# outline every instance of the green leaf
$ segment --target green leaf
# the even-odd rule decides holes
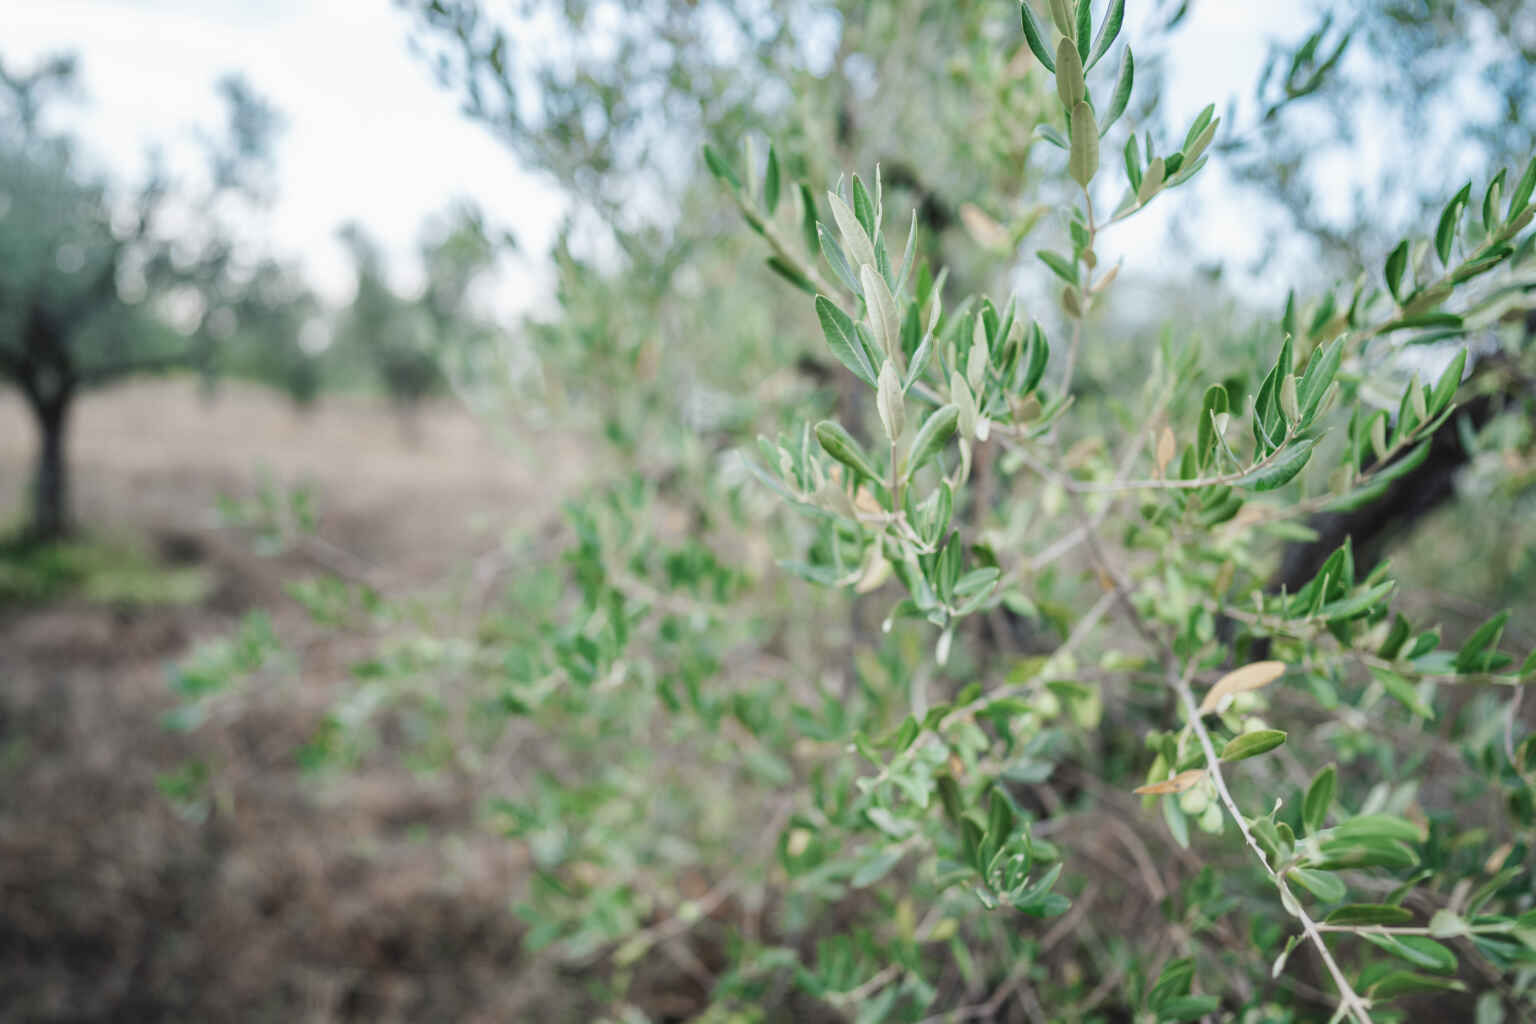
[[[1438,415],[1450,404],[1461,382],[1466,363],[1467,353],[1465,349],[1460,349],[1442,373],[1433,388],[1428,403],[1428,413],[1431,418]]]
[[[956,582],[954,590],[956,596],[964,598],[983,592],[995,584],[1002,574],[997,567],[986,567],[969,571]]]
[[[1080,59],[1086,64],[1090,49],[1090,39],[1092,31],[1091,6],[1091,0],[1077,0],[1075,16],[1074,36]]]
[[[1365,614],[1371,610],[1396,587],[1396,581],[1386,580],[1343,599],[1323,604],[1315,613],[1317,617],[1327,621],[1339,621],[1351,619]]]
[[[742,186],[740,180],[734,171],[721,155],[710,146],[706,144],[703,148],[704,159],[712,175],[729,186],[733,192],[740,192]]]
[[[1470,929],[1466,920],[1459,915],[1447,908],[1441,908],[1432,915],[1429,926],[1431,936],[1437,938],[1451,938],[1468,934]]]
[[[1453,313],[1440,311],[1423,313],[1402,317],[1384,326],[1379,333],[1386,334],[1406,329],[1434,328],[1459,329],[1465,324],[1462,316]]]
[[[823,420],[817,424],[814,431],[818,441],[823,449],[829,455],[864,477],[874,480],[880,480],[880,473],[876,470],[872,461],[855,439],[837,422],[830,420]]]
[[[1419,717],[1430,720],[1435,718],[1433,709],[1422,700],[1414,686],[1402,675],[1385,667],[1370,666],[1370,672],[1379,684],[1395,699]]]
[[[774,147],[770,145],[768,155],[763,188],[763,207],[769,215],[774,213],[779,202],[781,190],[780,168]]]
[[[958,824],[962,820],[964,809],[961,793],[958,785],[951,775],[946,774],[941,776],[936,780],[938,793],[945,813],[952,823]]]
[[[1458,671],[1466,672],[1476,670],[1480,663],[1480,657],[1487,648],[1496,647],[1510,614],[1508,610],[1497,613],[1472,634],[1458,652],[1455,658],[1455,665]]]
[[[1374,1000],[1383,1000],[1410,993],[1433,991],[1465,991],[1466,985],[1458,980],[1429,976],[1406,971],[1391,971],[1376,979],[1365,989],[1365,993]]]
[[[1133,132],[1128,138],[1124,150],[1124,160],[1127,176],[1133,196],[1139,188],[1142,180],[1142,174],[1139,149],[1136,136]]]
[[[1311,420],[1333,382],[1341,364],[1343,347],[1343,339],[1337,339],[1326,348],[1314,354],[1298,386],[1298,397],[1301,408],[1301,421],[1303,426]]]
[[[1401,283],[1408,259],[1410,246],[1408,240],[1404,239],[1394,248],[1387,258],[1384,271],[1385,281],[1390,292],[1394,298],[1400,301],[1403,297],[1401,291]]]
[[[813,283],[797,268],[775,255],[769,257],[766,261],[767,265],[791,284],[810,295],[815,295],[816,291]]]
[[[825,222],[817,222],[814,226],[821,252],[840,282],[851,292],[856,295],[860,294],[861,290],[855,274],[844,253],[841,246]]]
[[[1498,207],[1508,169],[1501,168],[1489,183],[1482,202],[1481,215],[1482,222],[1485,233],[1492,234],[1499,223]]]
[[[1411,848],[1399,841],[1382,838],[1357,838],[1353,839],[1330,840],[1320,844],[1318,855],[1312,866],[1322,870],[1336,870],[1371,867],[1382,867],[1396,869],[1411,867],[1418,863],[1418,857]]]
[[[1065,151],[1069,149],[1070,144],[1064,135],[1055,126],[1045,123],[1036,124],[1033,133],[1034,137],[1041,139]]]
[[[1287,872],[1287,876],[1323,901],[1331,903],[1344,899],[1347,894],[1347,889],[1343,881],[1331,873],[1296,867]]]
[[[1388,661],[1395,660],[1398,656],[1411,633],[1411,626],[1409,622],[1401,613],[1397,613],[1387,636],[1383,641],[1377,652],[1378,657]]]
[[[901,346],[901,315],[895,299],[883,275],[874,266],[866,265],[859,268],[859,278],[867,312],[868,320],[876,341],[878,354],[873,361],[879,363],[888,360],[894,363],[902,358]]]
[[[1185,171],[1181,175],[1179,180],[1189,177],[1198,170],[1202,158],[1213,139],[1221,121],[1217,117],[1205,124],[1200,133],[1187,143],[1183,151]]]
[[[902,260],[893,291],[898,295],[902,292],[914,266],[918,223],[918,211],[914,207],[910,220],[908,237],[904,248]],[[917,312],[914,306],[913,313]]]
[[[1086,102],[1080,100],[1072,110],[1071,145],[1069,160],[1069,173],[1080,186],[1086,188],[1098,170],[1099,162],[1099,133],[1095,124],[1093,112]]]
[[[864,347],[858,338],[853,321],[826,297],[818,295],[815,301],[816,311],[828,344],[836,358],[868,385],[875,387],[876,375],[866,356]]]
[[[1169,961],[1163,969],[1147,994],[1146,1001],[1148,1008],[1157,1011],[1171,999],[1188,993],[1193,979],[1195,964],[1192,957],[1183,957]]]
[[[1419,634],[1415,639],[1414,644],[1406,656],[1410,660],[1414,660],[1429,654],[1435,650],[1441,637],[1438,627]]]
[[[889,749],[898,754],[908,749],[922,732],[922,726],[916,721],[915,717],[909,714],[903,720],[900,725],[887,736],[877,741],[876,746],[882,749]]]
[[[1070,40],[1073,36],[1075,29],[1075,20],[1073,9],[1069,4],[1069,0],[1048,0],[1049,8],[1054,22],[1058,30],[1062,35]]]
[[[1012,833],[1014,822],[1013,812],[1006,798],[1000,790],[994,788],[989,801],[986,839],[993,852],[999,849]]]
[[[959,407],[952,403],[941,407],[930,414],[919,429],[913,441],[908,463],[908,472],[915,472],[945,445],[955,432],[959,417]]]
[[[851,193],[855,216],[864,231],[867,238],[874,239],[880,233],[880,225],[876,223],[877,216],[875,206],[868,192],[859,176],[855,173],[852,178]]]
[[[961,831],[962,847],[968,863],[979,872],[984,870],[985,866],[981,857],[981,849],[983,834],[981,827],[968,816],[961,821]]]
[[[1110,102],[1105,114],[1105,119],[1100,128],[1100,136],[1105,135],[1125,111],[1132,92],[1134,80],[1134,60],[1131,49],[1127,44],[1122,60]],[[1134,146],[1134,136],[1128,145]]]
[[[807,252],[814,260],[814,255],[820,249],[817,211],[813,194],[807,184],[801,182],[799,189],[802,205],[802,228]]]
[[[850,262],[849,269],[856,274],[861,267],[867,265],[878,269],[878,263],[872,241],[860,218],[837,193],[829,191],[826,195]],[[850,289],[858,293],[859,288],[855,285]]]
[[[1410,924],[1413,920],[1413,915],[1407,910],[1399,906],[1391,905],[1349,904],[1335,909],[1325,918],[1325,923],[1346,926],[1394,926]]]
[[[1274,490],[1287,484],[1303,470],[1311,456],[1316,441],[1305,437],[1289,445],[1270,463],[1249,473],[1237,481],[1238,485],[1260,492]]]
[[[913,355],[903,382],[903,391],[910,391],[913,385],[923,374],[931,357],[935,337],[930,333],[926,333]]]
[[[1024,396],[1035,390],[1042,378],[1049,359],[1049,345],[1043,331],[1037,322],[1032,321],[1027,334],[1025,353],[1022,361],[1025,371],[1019,386],[1019,395]]]
[[[1497,268],[1514,252],[1514,248],[1506,244],[1487,251],[1484,255],[1478,257],[1460,266],[1451,277],[1451,284],[1458,285]]]
[[[856,889],[864,888],[878,881],[900,862],[904,850],[898,845],[879,850],[872,855],[864,858],[850,880],[850,885]]]
[[[1209,386],[1203,397],[1201,415],[1197,425],[1197,450],[1199,461],[1203,466],[1208,463],[1215,451],[1217,439],[1214,417],[1229,412],[1229,394],[1224,386],[1218,384]]]
[[[1063,36],[1058,45],[1056,56],[1056,82],[1058,95],[1065,110],[1075,118],[1075,107],[1084,101],[1087,95],[1082,61],[1075,45],[1068,34]]]
[[[1510,201],[1506,214],[1506,224],[1512,223],[1523,213],[1533,194],[1536,189],[1536,158],[1534,156],[1511,194]]]
[[[1163,157],[1159,156],[1151,159],[1143,175],[1136,192],[1136,199],[1139,205],[1144,205],[1154,198],[1163,187],[1166,170],[1166,165]]]
[[[1056,67],[1055,63],[1046,44],[1044,35],[1040,26],[1034,17],[1029,0],[1022,0],[1020,7],[1024,34],[1032,52],[1046,70],[1054,74]]]
[[[1207,163],[1208,157],[1203,156],[1192,162],[1185,162],[1167,182],[1167,187],[1172,188],[1190,179]],[[1168,168],[1172,171],[1180,155],[1176,154],[1169,158]]]
[[[1242,734],[1229,741],[1222,749],[1220,759],[1225,762],[1242,760],[1261,755],[1283,744],[1287,737],[1286,731],[1267,729]]]
[[[1161,800],[1163,814],[1171,836],[1180,847],[1187,850],[1189,846],[1189,828],[1187,818],[1178,805],[1178,801],[1171,799]]]
[[[1455,972],[1457,964],[1456,957],[1450,949],[1433,939],[1424,936],[1384,934],[1365,931],[1359,933],[1361,937],[1419,967],[1446,973]]]
[[[1079,280],[1077,265],[1051,250],[1037,250],[1036,255],[1050,270],[1069,284],[1077,287]]]
[[[1192,160],[1199,155],[1195,148],[1197,142],[1202,134],[1214,124],[1214,118],[1215,104],[1209,104],[1199,113],[1188,131],[1181,149],[1185,156],[1185,160]]]
[[[1337,772],[1334,764],[1329,764],[1316,775],[1309,786],[1304,799],[1303,812],[1303,823],[1308,834],[1318,832],[1324,827],[1327,813],[1331,806],[1335,796],[1337,785]]]
[[[1122,25],[1124,13],[1124,0],[1112,0],[1105,14],[1105,17],[1095,38],[1085,65],[1085,70],[1091,70],[1107,52],[1119,34]]]
[[[1435,232],[1435,247],[1442,264],[1449,266],[1451,250],[1460,226],[1461,217],[1470,199],[1471,189],[1471,182],[1467,182],[1456,194],[1443,210]]]

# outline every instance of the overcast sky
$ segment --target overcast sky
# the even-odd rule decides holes
[[[223,116],[215,85],[225,72],[240,72],[284,113],[287,123],[278,151],[279,195],[268,219],[257,228],[273,251],[297,257],[324,294],[343,299],[353,287],[349,263],[334,234],[339,223],[356,218],[383,242],[406,285],[414,277],[416,244],[424,219],[462,196],[480,202],[492,221],[513,228],[529,251],[542,251],[560,212],[559,198],[529,175],[489,133],[459,116],[454,97],[436,86],[424,64],[407,52],[408,19],[386,0],[6,0],[0,55],[13,64],[65,49],[80,54],[87,102],[60,119],[79,130],[95,163],[128,178],[140,174],[151,143],[189,152],[194,128],[217,129]],[[529,274],[507,272],[497,306],[520,306],[538,285]]]
[[[484,128],[460,117],[455,101],[406,48],[410,20],[387,0],[0,0],[5,10],[0,56],[14,66],[63,49],[80,54],[87,102],[62,114],[59,121],[85,138],[90,159],[119,177],[136,178],[152,143],[190,154],[194,128],[216,129],[223,115],[214,87],[224,73],[240,72],[287,116],[278,154],[279,196],[269,216],[254,228],[271,251],[296,258],[324,295],[344,301],[353,285],[347,259],[334,234],[339,223],[356,218],[382,241],[404,286],[414,281],[416,244],[424,219],[462,196],[478,201],[494,224],[512,228],[529,254],[544,251],[563,208],[558,195],[526,172]],[[1198,4],[1176,40],[1164,107],[1181,124],[1208,101],[1251,92],[1270,35],[1298,38],[1307,26],[1303,5],[1265,5],[1214,0]],[[1217,175],[1207,173],[1191,183],[1200,192],[1126,223],[1115,243],[1134,261],[1162,239],[1168,216],[1204,204],[1217,247],[1241,262],[1258,242],[1237,210],[1207,206],[1222,190]],[[502,310],[521,308],[540,297],[548,282],[533,259],[508,264],[496,289],[495,305]]]

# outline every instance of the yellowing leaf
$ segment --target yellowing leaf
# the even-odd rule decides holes
[[[960,206],[960,218],[967,231],[977,243],[988,249],[1003,250],[1009,246],[1010,240],[1008,231],[997,221],[976,205],[968,202]]]
[[[1158,441],[1155,456],[1158,477],[1163,475],[1167,466],[1174,456],[1176,448],[1176,439],[1170,427],[1164,426]]]
[[[1192,769],[1180,773],[1169,779],[1159,782],[1146,784],[1134,790],[1135,795],[1160,795],[1178,793],[1189,789],[1202,780],[1206,774],[1206,769]]]
[[[1278,661],[1265,661],[1249,664],[1226,674],[1208,691],[1199,708],[1199,713],[1203,715],[1214,712],[1223,698],[1235,694],[1259,689],[1270,684],[1286,672],[1286,663]]]

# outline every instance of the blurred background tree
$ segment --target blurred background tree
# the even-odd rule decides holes
[[[229,282],[218,291],[218,304],[208,328],[218,339],[212,367],[216,376],[241,378],[261,382],[287,395],[301,412],[311,411],[325,387],[337,385],[336,370],[322,345],[329,345],[328,310],[296,269],[266,258],[236,281]]]
[[[416,405],[443,385],[429,323],[418,304],[397,294],[387,279],[382,253],[363,227],[355,223],[344,226],[338,234],[351,255],[357,279],[355,296],[340,318],[335,343],[358,358],[376,374],[386,394],[395,405],[403,430],[409,434]]]
[[[351,303],[339,313],[336,334],[337,358],[348,360],[374,375],[393,404],[406,437],[414,437],[415,412],[422,401],[446,389],[449,365],[478,365],[477,353],[493,342],[496,331],[475,309],[474,287],[491,269],[505,239],[493,240],[478,210],[462,203],[428,228],[419,249],[424,281],[417,295],[402,294],[390,283],[381,248],[360,224],[346,224],[338,233],[352,258],[357,284]]]
[[[155,175],[128,197],[121,197],[81,168],[74,139],[46,134],[41,115],[47,99],[69,95],[77,71],[74,61],[58,57],[27,73],[0,70],[4,121],[0,121],[0,197],[5,227],[0,233],[0,373],[23,394],[38,431],[38,446],[27,538],[44,541],[62,537],[71,526],[65,441],[72,405],[83,391],[131,374],[207,364],[209,296],[222,285],[234,266],[234,243],[218,226],[216,206],[257,185],[249,170],[266,162],[277,120],[238,79],[223,85],[230,121],[229,138],[209,146],[214,171],[210,188],[192,201],[202,232],[168,237],[158,230],[172,190],[169,182]]]

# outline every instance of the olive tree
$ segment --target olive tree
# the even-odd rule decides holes
[[[48,134],[40,117],[45,97],[66,92],[76,71],[72,60],[56,59],[25,75],[0,69],[4,121],[0,123],[0,343],[0,376],[20,390],[38,430],[38,449],[27,535],[36,540],[56,539],[70,529],[66,456],[67,429],[75,400],[85,391],[131,374],[199,364],[206,358],[208,336],[199,333],[208,309],[207,292],[228,273],[234,257],[232,244],[215,229],[199,239],[181,239],[195,251],[192,259],[178,258],[157,228],[168,197],[168,182],[155,176],[128,197],[119,196],[83,169],[73,140]],[[246,188],[249,167],[264,159],[275,120],[272,112],[236,80],[223,86],[230,107],[231,139],[216,148],[211,190],[196,200],[211,218],[213,205],[228,193]]]
[[[1511,1020],[1529,1012],[1536,947],[1529,834],[1536,817],[1536,744],[1519,702],[1536,662],[1506,638],[1506,613],[1455,634],[1403,608],[1393,572],[1341,539],[1293,585],[1275,579],[1289,542],[1314,540],[1312,517],[1389,501],[1469,394],[1466,341],[1491,332],[1528,362],[1504,315],[1531,272],[1536,160],[1484,167],[1337,280],[1303,280],[1277,309],[1238,305],[1170,241],[1154,276],[1110,258],[1121,225],[1189,190],[1235,132],[1212,106],[1161,113],[1121,0],[1006,4],[548,4],[578,59],[465,0],[421,0],[427,51],[476,116],[589,205],[556,244],[558,307],[525,325],[541,357],[545,440],[611,440],[616,470],[571,503],[557,552],[545,531],[509,541],[466,614],[411,630],[340,587],[360,631],[392,623],[363,670],[374,721],[337,711],[304,750],[310,764],[359,759],[380,716],[403,718],[436,762],[487,793],[487,820],[525,847],[530,870],[514,895],[529,947],[575,971],[609,1018],[947,1020]],[[1296,48],[1287,103],[1307,101],[1337,65],[1321,37]],[[1150,329],[1114,315],[1135,287],[1154,309]],[[1189,4],[1148,4],[1157,30]],[[675,173],[663,204],[635,201]],[[675,140],[710,142],[690,166]],[[1438,351],[1444,358],[1412,367],[1402,352]],[[1165,281],[1190,269],[1179,305]]]

